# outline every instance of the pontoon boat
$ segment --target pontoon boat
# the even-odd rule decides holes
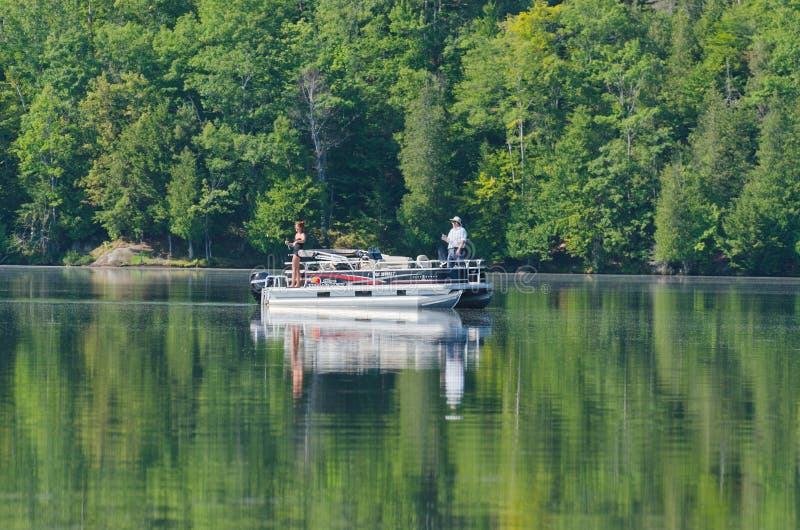
[[[376,249],[361,250],[321,249],[299,251],[302,288],[290,288],[291,269],[289,262],[281,274],[274,274],[262,269],[252,272],[250,279],[251,292],[256,300],[267,306],[287,305],[336,307],[381,308],[483,308],[492,298],[492,285],[486,282],[483,260],[467,259],[447,268],[446,263],[420,255],[416,258],[383,255]]]

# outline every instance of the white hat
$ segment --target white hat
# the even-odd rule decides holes
[[[458,216],[454,216],[454,217],[450,219],[450,221],[454,221],[458,223],[460,226],[462,223],[462,221],[460,217]]]

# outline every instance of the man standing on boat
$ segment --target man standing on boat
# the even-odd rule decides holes
[[[447,263],[448,267],[452,267],[457,263],[463,261],[466,249],[465,248],[467,237],[467,231],[463,228],[461,219],[458,215],[450,219],[452,227],[446,237],[443,233],[441,237],[448,245],[448,252]]]

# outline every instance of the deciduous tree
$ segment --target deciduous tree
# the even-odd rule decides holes
[[[62,99],[51,87],[46,87],[33,99],[28,113],[22,117],[20,134],[15,141],[13,149],[17,157],[21,187],[25,197],[17,213],[16,245],[23,254],[37,254],[40,259],[46,260],[56,254],[70,228],[80,221],[74,217],[79,213],[74,185],[83,167],[79,158],[80,137],[76,121],[77,109],[73,102]]]
[[[443,102],[442,88],[436,78],[428,78],[420,90],[419,95],[408,110],[404,132],[401,140],[400,165],[408,192],[403,198],[399,216],[407,237],[406,244],[412,249],[417,248],[431,250],[438,239],[439,229],[453,213],[448,213],[457,207],[454,179],[449,169],[452,153],[448,140],[447,118]]]

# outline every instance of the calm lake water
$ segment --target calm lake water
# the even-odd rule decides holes
[[[647,278],[532,275],[493,277],[500,291],[486,310],[367,315],[348,312],[303,315],[261,312],[247,292],[248,271],[186,271],[0,267],[0,528],[197,528],[220,529],[279,528],[788,529],[800,525],[800,282],[788,280]]]

